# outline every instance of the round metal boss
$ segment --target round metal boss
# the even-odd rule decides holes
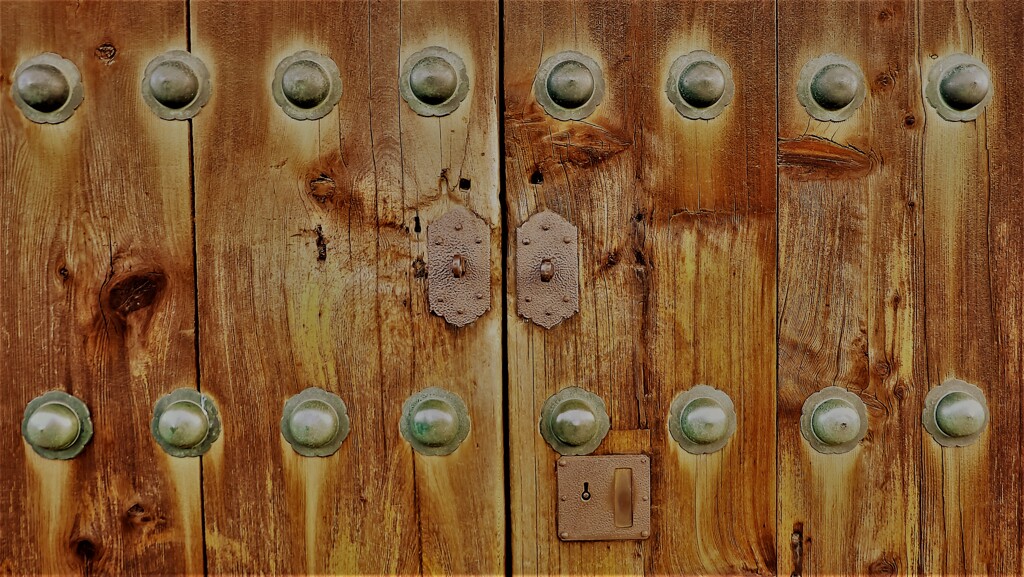
[[[38,123],[54,124],[63,122],[69,118],[84,99],[84,92],[79,71],[75,64],[54,53],[43,53],[21,63],[15,70],[11,90],[12,97],[16,105],[29,120]]]
[[[836,454],[849,452],[857,446],[867,433],[868,422],[866,408],[860,397],[841,387],[830,386],[809,396],[803,406],[801,418],[801,433],[813,448],[820,453],[829,454]]]
[[[463,60],[457,55],[441,47],[432,46],[415,53],[408,58],[403,67],[399,82],[400,93],[413,111],[422,116],[445,116],[456,110],[468,94],[469,86],[468,74]]]
[[[690,119],[710,119],[719,115],[731,101],[734,95],[734,85],[731,69],[725,61],[710,52],[699,50],[678,57],[672,65],[666,87],[666,93],[680,115]]]
[[[448,455],[455,451],[466,438],[470,429],[470,420],[466,405],[459,396],[449,391],[435,387],[431,387],[414,394],[405,401],[400,426],[401,434],[412,446],[419,453],[430,456]]]
[[[937,443],[946,447],[957,447],[972,444],[981,436],[989,420],[989,411],[984,393],[980,388],[961,380],[952,379],[930,390],[926,396],[922,417],[924,427]]]
[[[221,433],[221,425],[217,408],[212,399],[194,389],[180,388],[159,399],[155,405],[151,431],[158,444],[169,454],[176,457],[193,457],[205,454]]]
[[[157,56],[147,65],[141,86],[142,98],[158,117],[168,120],[183,120],[194,117],[209,100],[212,90],[209,73],[204,63],[190,53],[179,50],[173,50]]]
[[[534,83],[534,92],[537,100],[549,115],[559,120],[579,120],[590,116],[600,103],[604,95],[605,85],[601,70],[595,60],[581,53],[573,51],[565,51],[551,56],[540,65]]]
[[[319,388],[308,388],[286,400],[281,421],[281,432],[286,440],[298,454],[310,457],[324,457],[334,454],[348,435],[350,428],[350,423],[345,403],[336,395]]]
[[[326,116],[340,100],[342,89],[339,69],[332,59],[312,51],[301,51],[282,60],[276,70],[272,88],[275,100],[285,113],[293,119],[302,120],[315,120]]]
[[[853,62],[837,54],[825,54],[806,63],[801,71],[797,87],[797,97],[810,116],[818,120],[836,122],[848,119],[862,104],[867,92],[866,79],[860,67]]]
[[[966,54],[953,54],[942,58],[933,65],[929,72],[925,93],[926,99],[942,118],[951,121],[968,121],[976,119],[990,102],[993,95],[991,74],[987,66],[978,59]]]
[[[597,395],[578,387],[569,387],[562,390],[548,398],[543,405],[539,427],[543,437],[555,451],[563,455],[585,455],[594,451],[604,439],[610,428],[610,422],[604,401]]]
[[[26,441],[38,455],[48,459],[66,460],[77,456],[91,440],[93,433],[93,426],[88,408],[81,400],[62,391],[50,391],[30,401],[26,407],[22,423],[22,435]]]
[[[693,454],[703,454],[716,452],[724,447],[736,430],[736,417],[733,403],[726,393],[706,385],[698,385],[677,395],[671,405],[668,425],[671,436],[686,451]]]

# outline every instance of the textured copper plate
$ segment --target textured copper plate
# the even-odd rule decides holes
[[[602,455],[598,456],[566,456],[559,459],[557,467],[558,517],[558,535],[562,541],[640,540],[650,537],[650,459],[644,455]]]

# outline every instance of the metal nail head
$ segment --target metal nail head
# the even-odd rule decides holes
[[[289,117],[299,120],[315,120],[326,116],[341,99],[342,87],[339,69],[334,61],[326,56],[309,50],[296,53],[282,60],[277,67],[272,87],[274,98],[277,103]]]
[[[984,392],[977,386],[958,379],[951,379],[930,390],[926,396],[922,417],[923,424],[926,430],[939,445],[946,447],[961,447],[974,443],[982,434],[989,420],[989,410]]]
[[[728,395],[722,391],[706,385],[698,385],[677,395],[670,406],[668,426],[671,436],[686,451],[693,454],[704,454],[716,452],[725,446],[737,428],[736,416],[733,403]]]
[[[538,102],[549,115],[559,120],[580,120],[591,115],[603,99],[605,87],[602,71],[594,59],[581,53],[573,51],[565,51],[554,55],[545,60],[539,68],[534,83],[534,94]]]
[[[280,427],[282,435],[296,453],[309,457],[326,457],[335,454],[349,434],[350,422],[345,403],[336,395],[319,388],[308,388],[286,400],[284,405]]]
[[[158,444],[170,455],[176,457],[193,457],[206,453],[222,432],[218,409],[211,398],[195,389],[181,388],[159,399],[155,406],[150,430]]]
[[[578,387],[569,387],[562,390],[548,398],[543,405],[539,425],[541,434],[556,452],[563,455],[585,455],[593,452],[601,443],[610,429],[610,422],[604,401],[595,394]]]
[[[414,112],[421,116],[445,116],[455,111],[466,97],[469,90],[469,80],[466,67],[461,57],[439,46],[431,46],[413,54],[405,61],[399,81],[399,92]]]
[[[854,449],[866,435],[868,424],[866,407],[859,396],[841,387],[830,386],[809,396],[803,406],[801,418],[801,431],[803,436],[817,452],[827,454],[845,453]]]
[[[84,99],[84,91],[80,72],[74,63],[54,53],[42,53],[21,63],[15,70],[11,87],[12,97],[16,105],[29,120],[43,124],[55,124],[63,122],[69,118]]]
[[[666,87],[666,93],[679,114],[690,119],[711,119],[721,114],[731,101],[735,90],[731,69],[724,60],[707,51],[697,50],[681,56],[672,65]]]
[[[423,390],[409,397],[404,403],[400,425],[401,434],[418,453],[429,456],[441,456],[453,453],[468,436],[471,425],[468,410],[463,400],[456,394],[441,388],[432,387]]]
[[[50,391],[29,402],[25,409],[22,424],[22,435],[26,441],[38,455],[47,459],[64,460],[78,456],[91,439],[93,434],[93,426],[88,408],[81,400],[62,391]]]
[[[810,115],[817,120],[835,122],[846,120],[860,107],[867,93],[867,86],[864,74],[856,63],[838,54],[826,54],[808,61],[802,68],[798,82],[797,95],[799,101]]]
[[[949,121],[968,121],[976,119],[992,100],[993,92],[991,73],[986,65],[975,57],[965,54],[951,54],[940,59],[934,63],[928,74],[928,82],[925,88],[926,99],[942,118]]]
[[[141,87],[142,98],[158,117],[168,120],[183,120],[194,117],[209,100],[212,90],[209,73],[204,63],[190,53],[179,50],[173,50],[157,56],[147,65]]]

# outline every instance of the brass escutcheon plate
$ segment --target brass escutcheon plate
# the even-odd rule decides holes
[[[427,232],[428,248],[428,298],[431,311],[441,316],[450,324],[461,327],[474,321],[490,309],[491,272],[490,251],[490,228],[483,220],[462,206],[457,206],[429,225]]]
[[[579,312],[579,280],[578,229],[559,215],[549,210],[534,215],[518,228],[516,242],[516,291],[518,314],[547,329],[551,328]]]

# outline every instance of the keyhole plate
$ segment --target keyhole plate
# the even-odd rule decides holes
[[[650,488],[650,458],[644,455],[561,456],[556,467],[558,500],[557,509],[557,533],[562,541],[642,540],[650,536],[651,493]],[[589,500],[584,494],[589,493]]]

